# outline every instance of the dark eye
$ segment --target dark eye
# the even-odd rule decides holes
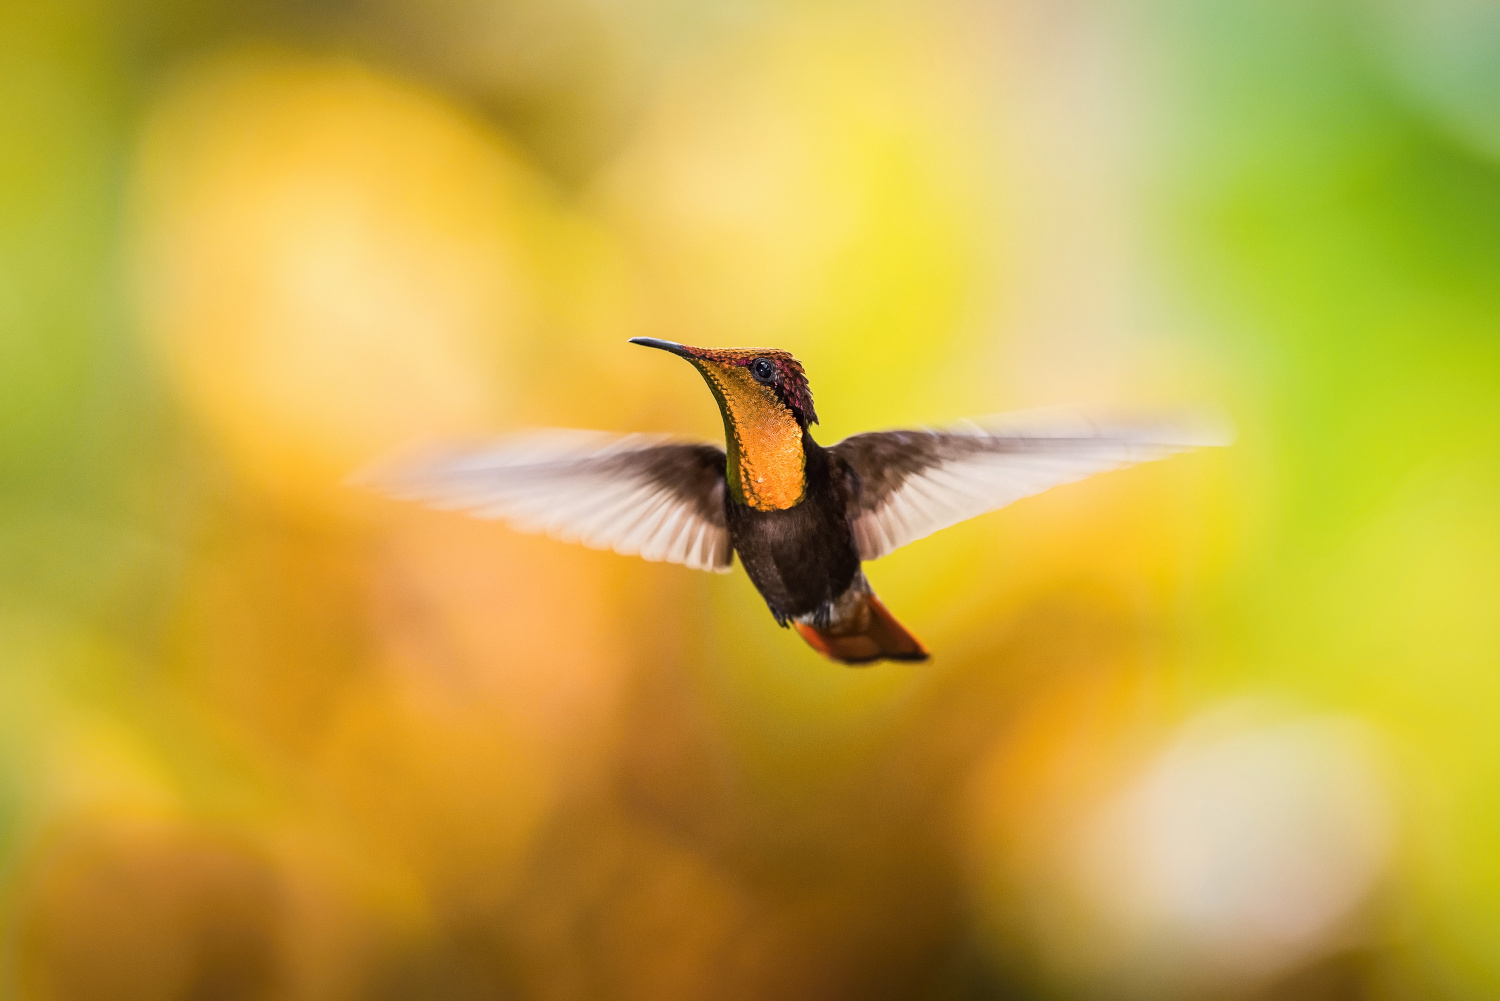
[[[777,370],[773,362],[765,358],[757,358],[748,365],[751,374],[759,383],[770,384],[776,382]]]

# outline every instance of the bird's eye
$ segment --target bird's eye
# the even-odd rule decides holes
[[[759,382],[765,384],[771,384],[776,380],[777,370],[773,362],[765,358],[758,358],[750,363],[749,370],[752,376]]]

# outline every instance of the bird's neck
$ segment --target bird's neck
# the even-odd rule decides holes
[[[806,492],[806,449],[804,443],[804,429],[790,412],[766,410],[751,414],[737,414],[727,407],[723,411],[726,435],[727,479],[730,496],[734,501],[760,511],[783,510],[799,504]]]

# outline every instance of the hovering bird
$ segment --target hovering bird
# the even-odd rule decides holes
[[[928,659],[925,647],[892,616],[873,592],[861,566],[925,535],[1056,485],[1203,445],[1224,444],[1222,437],[1163,427],[1100,426],[1087,422],[996,417],[945,430],[898,430],[856,434],[825,449],[808,432],[818,420],[804,369],[790,353],[770,348],[709,349],[639,336],[630,342],[667,351],[688,361],[704,378],[724,418],[725,446],[637,434],[619,436],[580,431],[543,431],[517,436],[484,448],[430,454],[375,478],[390,494],[507,521],[516,529],[698,569],[729,572],[736,553],[779,626],[791,625],[814,650],[845,664]]]

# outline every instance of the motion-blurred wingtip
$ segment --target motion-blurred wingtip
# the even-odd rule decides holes
[[[1195,411],[1182,426],[1189,436],[1183,443],[1192,447],[1226,447],[1234,444],[1237,439],[1237,429],[1227,414],[1217,410]]]
[[[1046,438],[1084,438],[1127,439],[1145,443],[1181,448],[1222,447],[1233,444],[1236,439],[1235,426],[1226,414],[1216,407],[1177,410],[1127,411],[1068,408],[1043,408],[1006,412],[960,422],[951,430],[985,434],[1035,436]]]
[[[407,448],[368,462],[346,475],[342,483],[345,488],[372,493],[396,500],[426,500],[427,496],[423,488],[431,485],[429,477],[423,474],[430,474],[438,458],[452,451],[429,446],[424,448]]]

